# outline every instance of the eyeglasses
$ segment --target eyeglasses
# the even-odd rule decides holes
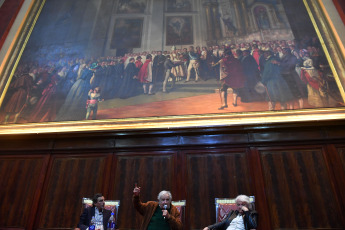
[[[98,202],[104,202],[104,199],[100,199],[102,200],[98,200]]]

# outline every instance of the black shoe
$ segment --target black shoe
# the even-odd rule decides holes
[[[234,107],[237,107],[237,103],[235,104],[236,103],[232,103]]]
[[[228,108],[228,105],[224,105],[226,106],[222,106],[217,109],[219,110],[223,110],[224,108]]]

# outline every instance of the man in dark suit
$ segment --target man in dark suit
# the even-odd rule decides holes
[[[158,51],[157,55],[154,57],[153,62],[153,70],[152,68],[153,74],[153,82],[156,83],[160,83],[164,81],[165,76],[164,67],[164,63],[166,58],[162,53],[162,51]]]
[[[78,228],[82,230],[86,230],[90,226],[92,217],[94,217],[96,222],[100,222],[103,223],[103,229],[107,229],[107,224],[109,219],[111,215],[111,211],[109,210],[104,209],[105,204],[105,200],[103,195],[99,193],[98,193],[94,195],[93,199],[93,203],[92,207],[85,208],[81,216],[80,215],[80,220],[78,224]]]

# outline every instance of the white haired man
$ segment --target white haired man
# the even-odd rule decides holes
[[[237,210],[233,210],[227,215],[223,221],[214,224],[204,228],[203,230],[212,230],[210,229],[219,230],[245,230],[256,229],[257,227],[257,212],[252,210],[252,206],[250,202],[250,198],[248,196],[244,195],[240,195],[236,197],[235,201],[237,206]]]
[[[172,194],[168,191],[161,191],[157,197],[158,201],[149,201],[143,204],[140,200],[140,187],[135,186],[133,193],[133,199],[132,197],[133,204],[136,210],[143,216],[143,220],[141,225],[140,230],[182,230],[182,223],[180,219],[180,214],[176,207],[171,204],[172,198]]]

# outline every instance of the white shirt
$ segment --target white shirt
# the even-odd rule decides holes
[[[245,230],[243,219],[243,216],[239,215],[237,215],[237,217],[233,219],[229,226],[226,230]]]
[[[101,212],[97,209],[99,208],[95,208],[95,221],[96,221],[95,225],[100,225],[99,226],[99,228],[103,229],[103,212]],[[97,226],[96,227],[97,230]]]

